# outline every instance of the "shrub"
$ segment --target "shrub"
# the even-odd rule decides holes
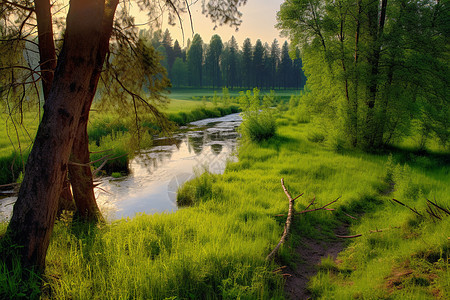
[[[216,197],[220,194],[220,190],[216,187],[213,186],[216,181],[216,176],[208,172],[205,172],[199,176],[197,173],[194,179],[187,182],[181,187],[178,189],[177,196],[177,202],[178,206],[190,206],[200,202],[205,199],[210,199]]]
[[[244,110],[242,114],[243,120],[239,130],[244,140],[249,140],[253,142],[260,142],[266,140],[275,136],[277,124],[271,108],[270,107],[273,102],[273,95],[264,98],[262,105],[259,96],[259,90],[255,88],[252,95],[251,91],[247,91],[245,94],[241,92],[239,101],[243,110]]]
[[[307,134],[307,139],[311,142],[316,143],[320,143],[324,141],[325,139],[325,135],[321,132],[316,131],[312,131]]]
[[[241,125],[239,130],[243,138],[255,142],[260,142],[266,140],[275,136],[276,130],[276,123],[275,118],[269,110],[265,109],[266,110],[258,111],[246,112],[243,116],[243,122]]]

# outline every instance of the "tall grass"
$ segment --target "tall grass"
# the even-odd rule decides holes
[[[336,152],[326,144],[309,141],[308,135],[315,127],[314,123],[298,123],[287,114],[278,124],[277,135],[257,143],[243,143],[238,150],[239,161],[228,164],[225,173],[221,176],[206,174],[186,184],[190,207],[183,208],[172,214],[138,215],[132,219],[121,220],[105,226],[78,229],[65,220],[57,222],[48,255],[43,298],[62,299],[109,299],[136,298],[159,299],[275,299],[283,297],[283,280],[281,274],[272,272],[279,267],[264,260],[283,232],[285,217],[276,217],[287,212],[288,203],[280,184],[280,178],[284,178],[286,186],[292,195],[305,194],[295,202],[295,210],[304,209],[314,197],[318,206],[340,197],[334,205],[336,212],[322,211],[294,217],[293,235],[280,251],[278,261],[282,265],[298,263],[294,249],[303,237],[317,238],[319,231],[322,239],[335,239],[333,229],[343,221],[350,226],[350,234],[363,233],[362,237],[348,241],[348,246],[336,262],[324,259],[317,276],[312,279],[309,288],[315,299],[349,299],[353,298],[374,299],[424,299],[434,297],[449,298],[449,274],[448,269],[450,218],[439,220],[416,216],[405,207],[391,204],[390,199],[395,197],[422,212],[426,209],[424,198],[435,199],[444,206],[449,206],[449,170],[446,156],[418,156],[407,151],[395,150],[390,157],[387,153],[371,154],[349,151]],[[356,216],[359,220],[353,220],[342,212]]]
[[[243,139],[248,141],[259,142],[270,139],[276,135],[276,119],[273,112],[272,106],[275,100],[275,95],[273,91],[268,95],[264,96],[261,100],[259,90],[255,88],[253,92],[249,91],[240,93],[239,102],[243,111],[242,115],[243,121],[239,129]]]

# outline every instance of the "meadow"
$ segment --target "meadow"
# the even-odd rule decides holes
[[[302,246],[305,238],[318,239],[324,243],[338,239],[333,231],[344,225],[351,235],[361,236],[345,239],[346,246],[336,260],[325,257],[317,267],[318,273],[310,281],[308,286],[312,299],[450,299],[449,244],[450,218],[444,211],[434,208],[437,218],[426,212],[428,199],[445,209],[450,206],[450,169],[448,152],[440,148],[426,152],[415,150],[413,137],[400,147],[393,147],[371,154],[344,148],[324,130],[320,119],[307,118],[296,108],[286,111],[274,111],[276,134],[268,140],[257,142],[243,139],[238,150],[239,162],[229,163],[223,175],[204,174],[189,182],[179,192],[188,195],[190,200],[185,207],[172,214],[141,215],[100,226],[72,224],[70,214],[58,220],[49,248],[42,299],[284,299],[284,278],[280,266],[294,266],[302,264],[295,249]],[[331,207],[335,211],[319,211],[295,216],[291,236],[281,248],[276,261],[267,262],[265,258],[278,242],[283,230],[289,204],[280,183],[282,177],[292,196],[304,193],[295,203],[295,211],[304,210],[314,198],[314,209],[339,198]],[[0,297],[12,297],[25,293],[38,292],[37,284],[21,282],[15,273],[6,273],[0,269]],[[394,198],[407,206],[394,203]],[[6,229],[2,223],[0,234]],[[417,210],[418,214],[407,207]]]

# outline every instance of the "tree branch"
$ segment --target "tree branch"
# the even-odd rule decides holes
[[[275,255],[281,246],[285,241],[286,240],[289,233],[291,224],[292,224],[292,220],[294,213],[294,201],[286,188],[284,184],[284,180],[282,177],[281,182],[281,183],[283,190],[287,197],[289,201],[289,210],[283,234],[279,242],[269,255],[266,258],[267,261],[272,260]],[[295,198],[297,198],[301,196],[300,194],[299,196]]]
[[[1,4],[3,5],[7,4],[20,9],[29,11],[34,12],[35,8],[34,7],[30,7],[23,5],[22,5],[18,3],[5,0],[2,0]]]

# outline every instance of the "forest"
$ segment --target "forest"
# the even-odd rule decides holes
[[[196,3],[214,25],[241,28],[243,0],[142,0],[126,1],[82,0],[60,1],[0,0],[0,299],[450,299],[450,144],[449,49],[450,27],[449,0],[283,0],[276,14],[276,27],[289,41],[280,46],[276,38],[271,44],[246,39],[240,47],[234,37],[224,42],[218,33],[207,43],[196,33],[183,47],[158,25],[144,29],[136,24],[135,13],[156,20],[164,8],[172,24],[184,16],[189,17]]]
[[[220,36],[216,34],[211,37],[209,44],[205,43],[199,34],[194,35],[192,41],[188,38],[185,48],[181,48],[178,40],[173,41],[167,28],[163,34],[160,29],[153,33],[143,31],[141,34],[151,41],[152,46],[159,52],[162,57],[161,64],[166,68],[173,87],[204,87],[219,88],[224,87],[241,89],[257,87],[264,89],[294,88],[302,89],[306,82],[306,78],[302,70],[302,65],[299,49],[290,54],[290,48],[287,41],[281,46],[275,38],[270,46],[258,39],[254,46],[248,37],[240,48],[233,35],[228,42],[223,42]]]

